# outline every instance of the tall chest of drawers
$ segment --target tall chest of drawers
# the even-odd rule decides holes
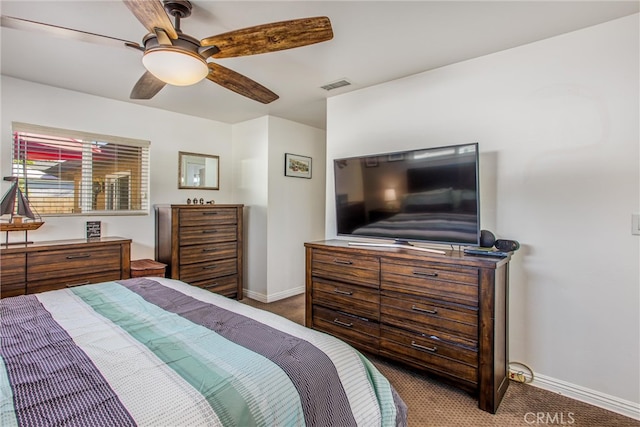
[[[167,265],[167,277],[180,280],[232,298],[242,299],[243,283],[243,205],[158,205],[156,209],[156,260]]]
[[[3,245],[0,249],[0,296],[5,297],[35,293],[81,285],[130,278],[130,250],[131,240],[118,237],[103,237],[93,240],[76,239],[47,241],[18,245]]]
[[[306,243],[306,325],[334,335],[364,351],[391,359],[432,374],[476,395],[481,409],[494,414],[508,386],[507,296],[509,258],[498,259],[465,255],[458,251],[450,251],[447,255],[431,254],[412,250],[357,246],[351,247],[344,240]]]

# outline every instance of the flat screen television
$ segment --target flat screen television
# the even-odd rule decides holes
[[[479,156],[477,143],[446,146],[339,159],[334,159],[337,235],[344,236],[392,240],[396,243],[422,242],[455,245],[478,246],[480,238],[479,181]]]

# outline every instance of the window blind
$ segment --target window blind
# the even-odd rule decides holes
[[[111,214],[128,214],[149,213],[149,142],[141,140],[13,122],[12,127],[13,136],[12,155],[12,176],[17,177],[20,186],[32,206],[40,215]]]

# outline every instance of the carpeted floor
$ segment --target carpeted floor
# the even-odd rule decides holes
[[[565,397],[533,386],[512,382],[496,414],[490,414],[477,408],[477,400],[468,393],[442,383],[425,375],[376,356],[368,355],[371,360],[388,379],[409,407],[409,427],[451,427],[455,426],[482,427],[488,426],[499,427],[533,426],[550,425],[601,427],[640,427],[640,421]],[[280,315],[300,324],[304,324],[304,294],[267,304],[246,298],[242,302]]]

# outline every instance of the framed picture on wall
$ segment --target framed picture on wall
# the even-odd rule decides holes
[[[304,178],[310,179],[312,172],[312,158],[295,154],[285,153],[285,176],[293,177]]]

